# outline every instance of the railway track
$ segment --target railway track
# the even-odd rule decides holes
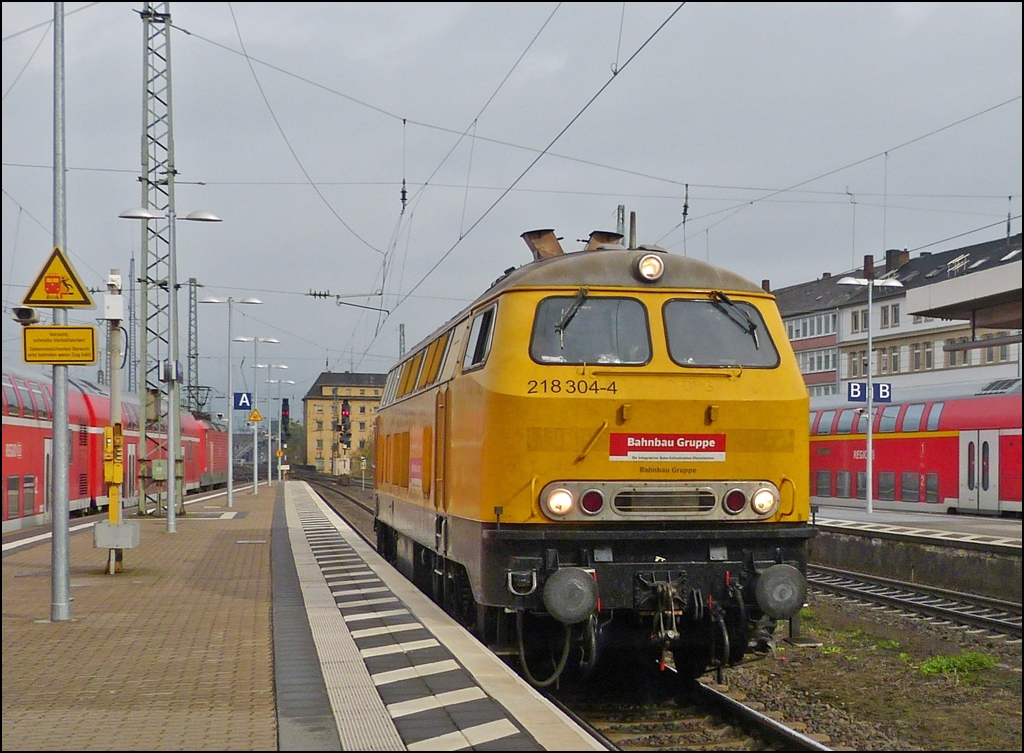
[[[935,619],[986,630],[1018,638],[1022,638],[1022,604],[1000,600],[822,566],[808,565],[807,572],[809,586],[829,593],[887,606]]]
[[[766,711],[757,704],[745,704],[741,696],[729,695],[726,688],[695,682],[682,685],[670,668],[663,674],[652,668],[649,673],[637,672],[636,664],[612,667],[593,681],[564,692],[547,693],[548,697],[568,715],[603,739],[610,750],[781,750],[826,751],[830,749],[820,742],[781,722],[781,715]],[[321,496],[327,504],[373,545],[372,508],[346,492],[345,487],[313,474],[302,476]],[[629,677],[629,689],[623,686],[623,677]],[[507,661],[515,661],[514,657],[505,657]]]

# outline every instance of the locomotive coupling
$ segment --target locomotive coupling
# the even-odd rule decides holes
[[[806,578],[797,568],[787,564],[776,564],[759,573],[756,581],[755,592],[757,603],[768,616],[775,619],[788,619],[794,616],[803,605],[806,595]]]
[[[548,612],[557,620],[567,625],[571,625],[584,621],[596,612],[598,604],[598,585],[591,573],[579,567],[566,567],[558,570],[547,579],[543,589],[543,602]]]

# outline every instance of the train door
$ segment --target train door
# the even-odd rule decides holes
[[[446,491],[447,449],[447,388],[441,385],[436,394],[435,409],[435,425],[433,453],[434,459],[432,466],[435,515],[435,547],[437,551],[447,555],[448,550],[447,509],[448,505]],[[425,452],[430,450],[425,448]]]
[[[52,482],[53,472],[52,466],[53,454],[52,449],[53,441],[50,436],[44,439],[44,467],[43,488],[42,492],[44,501],[44,507],[43,516],[45,524],[51,522],[51,517],[53,498],[53,486]]]
[[[962,512],[999,513],[998,497],[999,439],[997,430],[960,431],[960,485],[958,507]]]
[[[122,488],[122,498],[125,503],[136,498],[137,492],[137,445],[132,443],[125,443],[125,465],[123,471],[124,484]]]

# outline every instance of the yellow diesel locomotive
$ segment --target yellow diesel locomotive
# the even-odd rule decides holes
[[[566,254],[552,230],[523,233],[534,261],[508,270],[471,304],[415,347],[389,372],[376,426],[375,525],[378,551],[488,644],[517,649],[522,673],[538,687],[553,684],[565,670],[591,669],[605,650],[635,649],[689,677],[740,661],[746,653],[770,645],[777,620],[792,618],[804,603],[809,510],[808,395],[772,294],[732,272],[652,246],[624,247],[621,233],[593,232],[585,249]]]

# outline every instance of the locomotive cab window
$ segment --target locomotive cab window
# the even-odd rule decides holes
[[[554,296],[541,301],[536,310],[529,353],[534,361],[544,364],[646,364],[651,358],[651,349],[646,309],[638,300],[630,298],[590,297],[584,288],[575,296]]]
[[[694,299],[679,299],[666,302],[663,312],[668,341],[669,354],[674,362],[685,367],[719,367],[740,366],[750,368],[773,368],[779,366],[780,358],[759,311],[749,303],[735,302],[723,293],[717,292],[712,300]]]
[[[496,306],[492,306],[480,313],[474,318],[468,344],[463,362],[463,372],[483,366],[490,349]]]

